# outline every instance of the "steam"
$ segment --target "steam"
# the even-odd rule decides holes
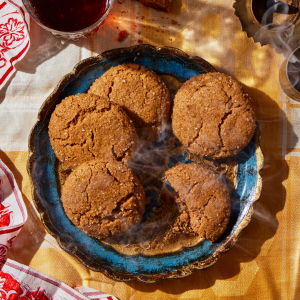
[[[261,24],[267,26],[272,24],[273,22],[269,19],[273,19],[273,13],[278,13],[282,14],[287,15],[289,11],[289,5],[285,3],[278,0],[267,0],[266,5],[266,6],[268,9],[266,13],[264,15],[262,19]]]
[[[286,68],[286,63],[282,63],[283,73],[287,75],[289,83],[296,88],[296,90],[300,91],[300,51],[294,51],[300,44],[300,36],[297,36],[299,31],[294,29],[300,24],[295,24],[300,13],[299,9],[299,5],[293,6],[278,0],[266,0],[268,1],[257,2],[252,8],[258,22],[260,21],[262,26],[260,30],[256,32],[253,38],[255,42],[259,42],[263,45],[268,44],[275,48],[276,52],[283,54],[289,60]],[[258,10],[266,9],[264,15],[259,20],[260,16]]]
[[[246,238],[242,235],[235,247],[240,249],[244,252],[251,256],[255,256],[262,252],[262,248],[261,250],[262,245],[267,239],[272,237],[275,233],[278,227],[278,221],[275,215],[270,212],[269,209],[262,205],[261,203],[257,202],[254,211],[253,218],[250,225],[251,229],[250,229],[256,237],[251,238],[251,233],[249,238]],[[257,238],[257,230],[262,230],[263,227],[263,232],[260,236],[260,238]]]
[[[56,55],[65,48],[69,45],[69,42],[64,40],[58,39],[50,35],[50,37],[46,40],[44,44],[40,45],[33,51],[30,54],[27,58],[27,64],[36,67],[43,63],[45,61]]]
[[[262,45],[269,44],[275,48],[277,52],[284,54],[286,56],[290,55],[292,51],[295,47],[298,41],[295,39],[294,34],[295,26],[293,21],[299,12],[299,8],[287,4],[278,0],[267,0],[265,4],[266,11],[259,22],[261,23],[262,27],[253,37],[255,42],[260,42]],[[260,8],[262,10],[264,1],[262,1]],[[255,10],[254,13],[255,16]]]
[[[299,77],[300,71],[300,59],[299,61],[300,55],[300,51],[298,50],[297,50],[290,56],[289,61],[287,67],[287,71],[289,80],[292,86],[294,86],[296,90],[300,91],[300,75]]]

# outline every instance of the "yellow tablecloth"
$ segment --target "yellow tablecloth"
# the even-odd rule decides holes
[[[13,173],[22,192],[28,211],[28,220],[8,254],[9,258],[52,276],[71,286],[84,285],[114,295],[120,299],[293,299],[299,299],[300,212],[299,198],[300,144],[298,140],[300,129],[300,104],[288,98],[282,91],[279,84],[278,72],[284,56],[279,54],[270,46],[262,46],[256,43],[243,32],[238,18],[234,15],[233,0],[174,0],[169,14],[146,8],[139,1],[126,0],[116,2],[108,19],[99,32],[90,38],[75,42],[63,41],[54,37],[31,21],[31,47],[25,58],[16,65],[17,72],[0,92],[0,157]],[[263,187],[260,200],[256,203],[254,217],[250,224],[244,231],[235,247],[223,255],[215,265],[205,270],[198,270],[192,275],[182,279],[165,280],[154,284],[147,284],[136,281],[126,282],[117,282],[100,273],[90,271],[74,258],[59,248],[55,239],[46,233],[32,202],[30,182],[26,171],[27,155],[27,140],[30,130],[35,123],[38,110],[42,103],[55,87],[61,77],[70,71],[81,60],[87,57],[96,55],[108,49],[131,46],[142,42],[158,46],[171,46],[179,48],[191,55],[198,55],[210,62],[216,69],[233,76],[245,85],[246,89],[255,101],[258,121],[261,129],[262,147],[265,158],[263,174]],[[122,42],[117,42],[118,34],[123,28],[129,32],[129,36]]]

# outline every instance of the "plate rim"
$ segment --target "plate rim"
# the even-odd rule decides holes
[[[221,254],[230,250],[238,240],[242,232],[250,223],[253,216],[254,208],[254,203],[260,198],[262,186],[262,182],[263,154],[261,148],[261,138],[258,122],[254,137],[255,139],[255,151],[257,159],[257,178],[255,196],[247,213],[232,235],[227,238],[223,245],[216,249],[212,256],[202,261],[197,261],[187,266],[183,266],[175,271],[160,274],[142,275],[137,274],[121,273],[113,269],[95,262],[88,265],[85,261],[86,255],[73,245],[70,248],[70,243],[62,239],[52,224],[50,218],[46,212],[36,193],[36,187],[33,180],[32,171],[35,161],[35,141],[38,131],[38,126],[42,120],[42,115],[47,113],[57,104],[52,102],[52,97],[58,97],[60,93],[65,87],[70,79],[75,78],[86,68],[94,64],[102,61],[117,54],[122,54],[137,51],[149,51],[176,56],[190,60],[199,65],[208,72],[217,72],[217,70],[201,57],[197,56],[191,56],[178,48],[168,47],[157,47],[146,44],[144,44],[129,47],[112,49],[104,52],[96,56],[87,58],[77,63],[74,67],[71,72],[63,76],[56,86],[52,93],[48,96],[41,106],[38,113],[37,120],[29,134],[28,143],[29,151],[27,165],[27,170],[30,180],[32,199],[42,222],[47,232],[54,237],[62,249],[80,261],[84,266],[93,271],[102,272],[106,275],[115,280],[122,281],[128,281],[136,279],[142,282],[148,283],[152,283],[169,278],[182,278],[191,275],[198,269],[208,268],[217,262]]]

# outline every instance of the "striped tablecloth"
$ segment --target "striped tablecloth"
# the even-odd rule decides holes
[[[122,300],[129,299],[275,299],[299,299],[300,207],[299,203],[300,189],[299,178],[300,164],[300,104],[284,95],[280,87],[278,73],[284,56],[278,53],[270,45],[264,46],[253,42],[242,29],[239,19],[234,15],[233,0],[173,0],[170,12],[166,13],[147,8],[137,1],[129,0],[122,0],[116,2],[107,20],[99,32],[88,39],[83,39],[76,42],[65,41],[55,38],[31,21],[30,35],[31,45],[27,54],[16,66],[17,71],[0,91],[0,158],[12,171],[23,196],[28,212],[28,219],[7,255],[10,259],[35,269],[64,282],[69,286],[86,286],[115,296]],[[145,43],[157,46],[170,46],[179,48],[191,55],[201,56],[213,65],[217,70],[233,76],[244,84],[245,88],[255,101],[258,121],[261,129],[262,147],[265,157],[262,196],[255,206],[254,218],[232,250],[222,255],[219,261],[212,267],[199,271],[186,278],[167,280],[152,284],[147,284],[135,281],[125,283],[115,281],[102,274],[89,270],[74,258],[59,248],[55,239],[47,234],[33,205],[29,178],[26,169],[28,153],[27,139],[30,131],[36,120],[38,111],[43,102],[55,87],[62,76],[69,72],[81,60],[113,48],[130,46]],[[130,34],[121,42],[117,41],[120,30],[125,30]]]

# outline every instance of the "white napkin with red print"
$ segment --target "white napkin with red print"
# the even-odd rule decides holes
[[[6,0],[4,1],[0,0],[0,89],[4,86],[7,81],[15,71],[14,65],[24,57],[28,50],[30,45],[29,32],[29,15],[25,10],[22,4],[22,0]]]
[[[82,300],[96,299],[107,300],[118,300],[114,297],[85,287],[77,287],[77,290],[71,288],[65,284],[51,277],[11,260],[7,259],[0,272],[0,299],[3,300],[17,299],[28,300],[38,299],[43,300],[67,300],[71,299]]]
[[[117,300],[117,298],[86,287],[78,286],[73,289],[65,284],[51,277],[9,259],[5,259],[7,252],[27,219],[27,211],[13,174],[0,159],[0,263],[2,267],[0,270],[0,300],[21,299],[64,300],[72,299],[85,300],[91,299],[112,300]]]
[[[6,167],[4,163],[0,160],[0,264],[2,264],[5,259],[7,251],[11,246],[14,240],[23,226],[27,218],[27,213],[25,205],[23,201],[21,193],[18,188],[13,175],[10,170]]]

